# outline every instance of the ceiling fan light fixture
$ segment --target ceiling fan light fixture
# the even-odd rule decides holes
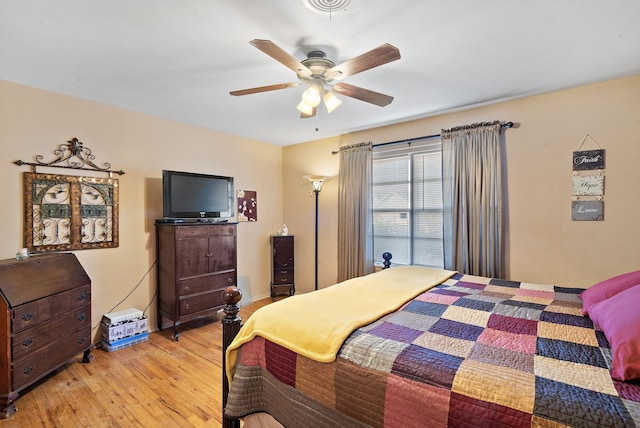
[[[316,114],[316,113],[317,108],[315,107],[310,108],[312,109],[310,114],[305,113],[301,113],[300,118],[303,119],[314,117]]]
[[[332,112],[343,103],[343,102],[330,92],[328,91],[327,90],[323,98],[324,103],[327,109],[327,112],[330,113]]]
[[[353,85],[341,82],[334,84],[330,83],[335,79],[342,79],[400,59],[400,53],[397,48],[387,43],[350,59],[338,65],[326,57],[324,52],[320,50],[312,50],[307,53],[307,58],[301,61],[296,58],[269,40],[253,39],[249,43],[296,73],[300,83],[282,83],[233,91],[229,94],[235,96],[252,94],[282,89],[304,85],[308,85],[302,95],[302,100],[296,108],[301,112],[301,118],[314,117],[320,104],[324,101],[327,112],[330,113],[340,105],[342,101],[335,97],[332,92],[382,107],[392,103],[393,97]],[[343,6],[339,6],[339,0],[302,0],[306,2],[313,1],[328,6],[330,14],[336,8],[345,6],[351,0],[346,0]]]
[[[315,78],[310,81],[308,89],[303,92],[302,99],[307,105],[314,107],[318,106],[322,100],[322,96],[324,91],[324,82],[319,78]]]
[[[298,110],[305,115],[312,116],[314,107],[309,105],[303,100],[296,106],[297,110]]]

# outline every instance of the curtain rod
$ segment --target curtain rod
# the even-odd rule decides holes
[[[378,147],[390,145],[406,143],[410,143],[414,142],[428,139],[441,137],[441,134],[434,134],[425,136],[388,142],[383,143],[373,144],[372,147]],[[510,121],[500,124],[501,128],[512,128],[514,125],[514,123]],[[334,155],[339,153],[339,151],[332,151],[331,153]]]

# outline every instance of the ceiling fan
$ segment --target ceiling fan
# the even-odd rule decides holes
[[[300,82],[290,82],[233,91],[229,94],[239,96],[294,87],[304,84],[309,84],[308,89],[302,94],[302,100],[297,108],[301,113],[301,118],[307,118],[315,116],[318,107],[323,100],[329,114],[342,103],[333,93],[342,95],[383,107],[391,103],[394,97],[342,82],[333,82],[396,60],[400,59],[400,53],[397,48],[389,44],[384,44],[372,50],[337,65],[325,56],[323,51],[315,50],[308,53],[306,59],[300,61],[269,40],[254,39],[249,43],[295,72]]]

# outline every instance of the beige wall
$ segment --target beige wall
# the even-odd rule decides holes
[[[508,184],[507,277],[517,280],[565,285],[586,286],[615,274],[640,269],[640,226],[639,221],[640,201],[640,75],[627,78],[511,101],[333,138],[284,147],[284,220],[292,233],[297,235],[297,289],[303,292],[313,289],[314,239],[314,201],[307,196],[308,183],[301,177],[306,174],[337,175],[339,159],[330,153],[342,145],[370,141],[374,144],[439,133],[444,128],[497,119],[516,122],[519,126],[506,131],[506,157]],[[572,175],[571,156],[587,133],[606,151],[605,220],[601,222],[572,222],[570,212]],[[321,288],[336,282],[337,176],[328,181],[320,196],[319,282]],[[587,141],[582,149],[595,149],[594,144]]]
[[[120,188],[120,246],[114,249],[83,250],[75,252],[93,282],[93,326],[97,325],[103,314],[108,312],[140,283],[136,291],[115,310],[135,307],[142,310],[152,301],[155,291],[156,271],[151,268],[155,260],[155,238],[154,219],[162,217],[161,169],[169,169],[234,176],[236,189],[256,190],[258,195],[258,222],[238,224],[238,265],[239,285],[255,298],[269,296],[269,235],[282,226],[282,147],[267,144],[129,111],[6,82],[0,81],[0,143],[3,166],[0,171],[2,209],[0,259],[15,257],[16,250],[23,246],[23,216],[22,173],[30,169],[25,166],[19,167],[10,163],[16,160],[33,161],[34,155],[42,155],[45,162],[54,159],[52,149],[76,136],[92,151],[98,164],[110,161],[113,169],[125,171],[125,175],[118,176]],[[148,312],[151,328],[156,326],[156,308],[154,300]],[[66,169],[39,169],[38,172],[65,173]]]
[[[120,246],[116,249],[75,251],[93,282],[93,326],[139,283],[137,290],[115,309],[146,308],[155,293],[155,270],[151,268],[155,259],[154,220],[161,216],[161,170],[166,168],[235,176],[236,188],[258,191],[258,222],[239,224],[238,249],[239,285],[255,299],[269,295],[269,237],[286,223],[296,242],[296,287],[301,294],[314,288],[314,220],[315,200],[303,175],[331,175],[319,196],[319,288],[335,283],[336,271],[338,157],[330,154],[340,146],[365,141],[377,143],[439,133],[442,128],[496,119],[514,121],[520,126],[506,131],[506,152],[508,183],[507,277],[527,281],[584,286],[615,274],[639,268],[640,232],[638,225],[640,169],[636,166],[640,156],[640,75],[420,120],[282,148],[259,142],[6,82],[0,81],[0,145],[5,166],[0,171],[2,210],[0,258],[11,258],[22,245],[23,206],[21,173],[29,169],[11,164],[17,159],[30,160],[39,153],[49,160],[53,148],[76,136],[93,150],[99,162],[111,162],[114,168],[127,172],[120,179]],[[571,184],[571,155],[588,132],[606,151],[605,222],[572,222],[570,218]],[[148,312],[153,327],[156,323],[154,301]]]

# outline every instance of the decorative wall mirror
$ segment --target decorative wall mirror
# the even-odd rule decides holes
[[[32,253],[71,250],[119,247],[118,209],[119,187],[118,179],[112,178],[112,173],[125,174],[121,171],[111,171],[108,162],[105,168],[97,167],[93,162],[94,157],[89,149],[83,147],[82,143],[75,138],[66,143],[60,145],[53,151],[58,157],[50,162],[42,162],[42,155],[35,157],[36,163],[16,161],[17,165],[32,165],[34,172],[24,172],[24,182],[25,224],[24,233],[25,247]],[[41,166],[107,172],[110,178],[40,173],[35,172],[36,166]]]

